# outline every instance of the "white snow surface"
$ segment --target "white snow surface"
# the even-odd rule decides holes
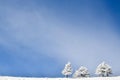
[[[120,76],[118,77],[98,77],[84,78],[36,78],[30,77],[32,78],[28,77],[12,77],[4,76],[0,76],[0,80],[120,80]]]

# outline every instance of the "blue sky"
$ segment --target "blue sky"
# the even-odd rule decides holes
[[[75,70],[81,66],[87,67],[90,73],[94,76],[95,70],[98,64],[104,61],[112,66],[113,71],[113,75],[120,75],[120,63],[119,65],[120,57],[119,59],[120,53],[120,22],[119,24],[120,18],[120,0],[0,0],[0,75],[9,76],[21,76],[44,77],[63,77],[61,73],[62,69],[64,68],[64,64],[70,61],[74,69]]]

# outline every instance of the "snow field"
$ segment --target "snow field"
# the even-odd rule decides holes
[[[10,77],[2,76],[1,75],[0,80],[120,80],[120,77],[98,77],[84,78],[33,78],[27,77],[29,78],[25,77]]]

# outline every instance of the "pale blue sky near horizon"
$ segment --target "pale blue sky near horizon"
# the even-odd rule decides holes
[[[74,69],[74,71],[81,66],[87,67],[89,71],[92,76],[97,76],[94,74],[97,66],[99,64],[103,61],[107,62],[111,66],[113,71],[113,75],[120,75],[120,68],[119,70],[120,64],[119,65],[120,57],[120,0],[0,0],[0,75],[5,76],[14,76],[49,77],[64,77],[61,73],[62,69],[63,69],[65,64],[69,61],[71,62]]]

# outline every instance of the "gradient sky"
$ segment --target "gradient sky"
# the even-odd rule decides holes
[[[100,64],[103,60],[111,66],[113,71],[113,75],[120,75],[120,37],[120,0],[0,0],[0,75],[7,76],[21,76],[44,77],[63,77],[61,72],[67,62],[70,61],[74,70],[78,69],[80,66],[84,66],[88,68],[89,72],[94,76],[95,70],[98,64]]]

